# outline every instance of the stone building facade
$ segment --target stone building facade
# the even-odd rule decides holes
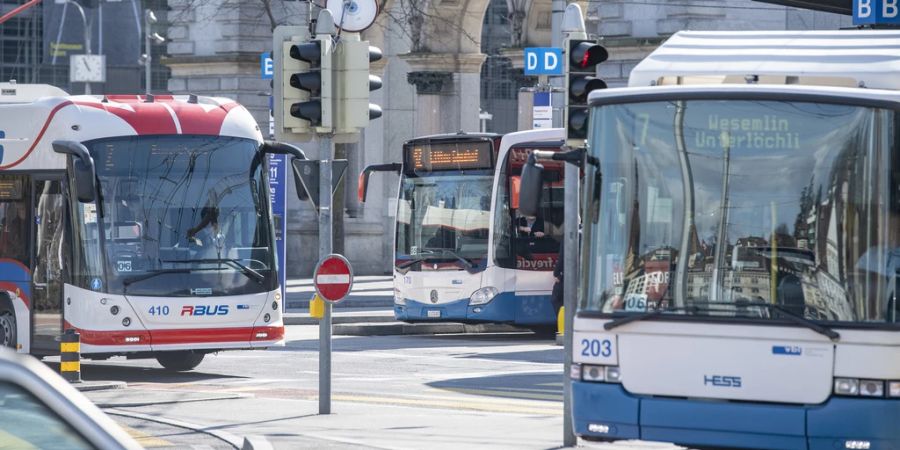
[[[408,139],[426,134],[479,130],[480,96],[482,65],[486,57],[481,48],[485,12],[491,1],[507,2],[512,30],[510,48],[499,51],[512,59],[521,58],[521,46],[550,46],[550,0],[387,0],[375,25],[362,35],[384,51],[385,58],[372,69],[384,79],[384,87],[373,93],[372,102],[381,105],[385,114],[367,127],[359,143],[341,147],[351,161],[345,180],[344,251],[359,274],[383,274],[391,271],[394,208],[399,178],[393,174],[373,175],[366,205],[356,201],[357,174],[365,165],[400,161],[402,144]],[[275,0],[169,0],[168,57],[163,61],[171,70],[169,91],[231,97],[248,107],[264,131],[268,129],[270,82],[260,79],[260,53],[271,50],[272,28],[278,24],[306,25],[310,3]],[[601,65],[600,74],[611,86],[624,85],[631,68],[670,34],[678,30],[793,29],[833,29],[850,25],[850,18],[742,0],[592,1],[583,4],[589,32],[603,37],[612,59]],[[287,275],[293,277],[309,276],[317,259],[316,216],[309,205],[297,199],[293,183],[289,183]],[[298,143],[312,159],[318,157],[315,143]]]

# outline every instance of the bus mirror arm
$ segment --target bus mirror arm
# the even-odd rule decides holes
[[[293,145],[275,141],[266,140],[261,146],[260,149],[261,153],[290,155],[297,159],[306,160],[307,158],[302,149]]]
[[[369,165],[360,173],[358,183],[358,199],[360,203],[365,203],[367,196],[367,190],[369,177],[372,172],[395,172],[399,175],[402,169],[402,163],[389,163],[387,164],[383,164]]]
[[[73,155],[75,158],[73,162],[73,173],[77,198],[80,203],[93,203],[96,197],[96,178],[94,162],[87,149],[83,144],[75,141],[58,140],[52,142],[52,146],[55,152],[63,154]]]
[[[598,167],[599,165],[599,159],[593,156],[587,155],[585,148],[578,148],[563,152],[556,152],[536,150],[533,152],[538,160],[539,159],[561,161],[572,164],[578,167],[583,167],[585,161],[593,166]]]

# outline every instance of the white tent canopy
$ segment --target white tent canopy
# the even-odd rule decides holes
[[[633,69],[629,81],[629,86],[647,86],[663,84],[701,84],[746,83],[747,77],[754,77],[759,84],[803,84],[900,90],[900,30],[847,30],[833,31],[677,32]]]

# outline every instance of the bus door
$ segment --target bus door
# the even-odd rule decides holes
[[[32,187],[32,259],[31,257],[33,331],[32,352],[41,353],[57,353],[59,348],[59,339],[62,332],[63,288],[63,272],[69,244],[64,240],[67,209],[62,187],[64,182],[62,176],[42,176],[33,176]]]

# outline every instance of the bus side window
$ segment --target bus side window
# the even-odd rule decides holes
[[[30,267],[30,263],[27,250],[28,235],[29,227],[28,229],[27,211],[26,207],[22,202],[12,201],[3,203],[0,209],[2,212],[2,229],[0,229],[0,255],[4,258],[13,259],[19,261],[27,267]]]

